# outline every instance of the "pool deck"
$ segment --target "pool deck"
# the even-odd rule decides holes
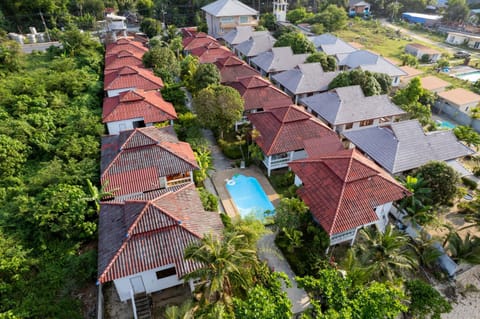
[[[276,207],[280,199],[279,195],[275,191],[267,179],[257,167],[253,166],[246,168],[233,168],[215,172],[211,178],[225,212],[231,217],[240,216],[226,187],[226,180],[231,179],[234,175],[239,174],[256,178],[265,192],[268,198],[272,203]]]

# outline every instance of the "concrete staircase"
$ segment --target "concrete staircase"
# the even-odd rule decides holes
[[[150,298],[144,293],[140,294],[136,294],[134,300],[136,308],[136,318],[141,319],[150,319],[152,318],[151,309],[151,305]]]

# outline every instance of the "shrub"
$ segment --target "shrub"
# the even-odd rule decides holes
[[[474,176],[479,177],[480,177],[480,167],[475,167],[473,170],[473,172]]]
[[[295,175],[292,171],[289,171],[283,174],[273,174],[270,178],[271,181],[275,188],[284,188],[289,187],[294,183],[294,179]]]
[[[218,211],[218,198],[214,195],[207,191],[205,188],[199,187],[198,189],[202,203],[203,206],[206,211],[210,211],[214,212]]]
[[[468,178],[468,177],[461,177],[463,184],[469,188],[469,189],[473,190],[477,188],[477,182]]]
[[[241,159],[243,154],[242,155],[242,150],[241,148],[244,143],[244,141],[240,141],[230,142],[219,138],[218,143],[222,151],[225,156],[231,159]]]

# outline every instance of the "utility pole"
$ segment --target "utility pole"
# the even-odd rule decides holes
[[[45,22],[43,15],[41,11],[39,11],[40,16],[45,29],[45,31],[47,35],[48,41],[51,42],[51,39],[49,34],[48,29]]]

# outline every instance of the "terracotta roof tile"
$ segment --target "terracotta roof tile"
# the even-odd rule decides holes
[[[141,68],[133,66],[126,66],[120,69],[107,72],[105,72],[104,81],[104,91],[112,90],[129,88],[133,88],[147,90],[157,90],[164,87],[162,79],[154,75],[150,69]]]
[[[279,107],[283,107],[291,105],[293,103],[291,97],[274,86],[267,80],[258,75],[239,78],[234,82],[230,83],[229,85],[238,91],[244,100],[244,109],[247,111],[259,109],[267,110]]]
[[[217,42],[213,43],[213,42],[203,46],[195,48],[190,51],[191,54],[198,57],[200,63],[214,63],[217,59],[223,58],[234,55],[231,50],[226,47],[221,45]]]
[[[121,204],[117,203],[102,203],[99,224],[98,277],[99,282],[103,283],[163,266],[174,264],[179,278],[200,267],[200,263],[184,260],[184,249],[197,241],[208,233],[220,235],[223,226],[218,213],[204,211],[199,195],[193,184],[189,184],[173,192],[168,192],[151,201],[127,201]]]
[[[330,235],[341,233],[371,223],[376,222],[378,218],[374,210],[377,206],[401,199],[410,193],[382,169],[362,155],[355,149],[337,151],[333,153],[303,160],[294,161],[288,164],[297,176],[302,180],[303,185],[298,191],[299,195],[309,207],[312,214],[326,232]]]
[[[198,33],[193,36],[184,38],[182,41],[183,46],[185,51],[190,52],[195,49],[213,43],[218,43],[218,41],[214,38],[202,32]]]
[[[139,118],[143,118],[145,123],[157,123],[175,119],[177,118],[175,110],[173,106],[170,102],[166,102],[162,97],[161,93],[157,91],[150,91],[137,90],[133,91],[122,92],[119,96],[105,98],[103,104],[103,111],[102,122],[104,123]]]
[[[152,126],[124,132],[117,136],[109,136],[102,139],[101,181],[107,190],[111,191],[115,190],[115,196],[120,196],[151,191],[162,188],[159,178],[190,172],[198,167],[192,150],[189,144],[184,142],[179,142],[172,128],[168,127],[159,129]]]
[[[249,76],[259,75],[258,71],[257,71],[243,61],[237,57],[232,55],[227,57],[217,59],[214,63],[218,68],[220,73],[221,79],[221,83],[228,83],[237,81],[238,78]]]
[[[304,140],[316,137],[333,136],[337,136],[335,132],[308,113],[296,106],[291,106],[287,107],[277,108],[261,112],[247,115],[253,125],[261,135],[256,140],[257,144],[267,156],[304,149]]]
[[[127,51],[132,53],[139,54],[143,55],[144,53],[148,51],[148,50],[142,43],[123,38],[118,40],[117,41],[117,42],[107,45],[105,52],[105,56],[115,55],[121,51]]]
[[[105,57],[105,66],[104,70],[106,72],[123,68],[125,66],[143,67],[142,57],[144,53],[134,53],[124,50],[114,54]]]

